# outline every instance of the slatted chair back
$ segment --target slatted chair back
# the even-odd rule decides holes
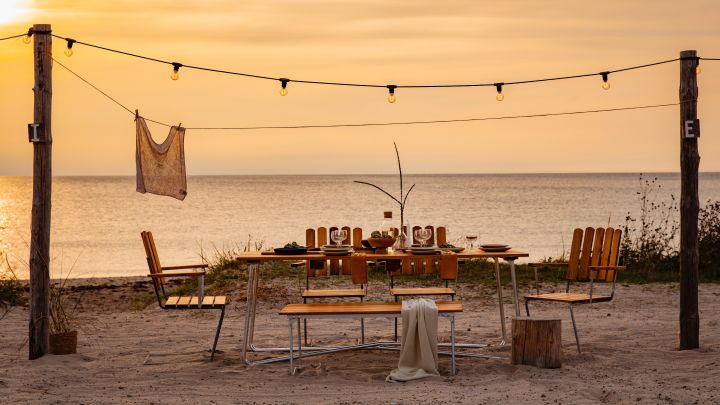
[[[394,268],[390,268],[389,271],[391,275],[434,274],[441,270],[437,262],[437,256],[432,256],[425,258],[419,258],[402,260],[400,269]],[[447,242],[446,236],[447,234],[446,228],[442,226],[436,228],[431,225],[424,227],[431,230],[431,238],[426,243],[439,245]],[[411,235],[408,235],[415,244],[419,243],[414,235],[414,230],[423,229],[419,226],[414,226],[412,229]]]
[[[151,231],[144,231],[140,233],[146,253],[146,258],[149,268],[151,274],[162,274],[162,269]],[[153,286],[157,293],[159,302],[161,298],[159,294],[160,290],[164,296],[165,295],[164,284],[165,280],[164,277],[152,277]],[[158,303],[162,306],[162,302]]]
[[[619,251],[622,234],[621,229],[587,227],[584,231],[578,228],[574,229],[566,276],[567,281],[578,281],[592,279],[597,282],[614,282],[616,270],[608,269],[593,270],[592,267],[605,266],[617,266],[619,257]]]
[[[347,238],[341,242],[344,244],[351,245],[357,248],[362,247],[362,228],[351,228],[347,225],[340,228],[336,227],[318,227],[317,230],[310,228],[306,230],[306,245],[308,249],[319,248],[330,243],[329,235],[335,230],[340,229],[347,231]],[[344,266],[343,263],[348,259],[337,259],[333,258],[326,261],[313,261],[308,263],[306,267],[308,277],[332,275],[350,275],[350,266]]]

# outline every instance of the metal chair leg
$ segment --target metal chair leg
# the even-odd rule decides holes
[[[293,321],[292,317],[288,317],[289,327],[289,369],[290,375],[294,375],[293,358],[294,357],[293,350]]]
[[[365,331],[364,318],[361,317],[360,321],[361,325],[361,344],[364,344],[365,342]],[[360,297],[360,301],[361,303],[364,302],[364,298],[362,297]]]
[[[211,355],[211,359],[209,360],[213,361],[220,332],[224,317],[225,313],[225,307],[223,306],[221,310],[221,313],[216,332],[213,345]]]
[[[303,319],[304,333],[304,342],[307,347],[308,345],[308,338],[307,319]],[[303,303],[305,304],[307,303],[307,299],[305,298],[303,298]]]
[[[578,353],[581,353],[581,349],[579,337],[576,325],[576,323],[574,315],[572,303],[569,307],[575,336]]]
[[[451,374],[454,376],[456,373],[456,354],[455,347],[456,349],[455,338],[455,318],[454,314],[452,314],[450,319],[451,323],[451,354],[452,358],[451,365],[451,370],[452,368]]]

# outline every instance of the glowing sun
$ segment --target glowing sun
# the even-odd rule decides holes
[[[0,24],[4,24],[14,22],[18,20],[27,13],[28,9],[27,5],[28,1],[26,0],[0,0]]]

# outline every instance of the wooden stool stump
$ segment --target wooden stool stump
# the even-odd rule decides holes
[[[541,368],[561,368],[561,322],[560,318],[537,317],[516,317],[512,322],[512,364],[519,364],[532,365]]]

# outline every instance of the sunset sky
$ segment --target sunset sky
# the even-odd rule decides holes
[[[290,79],[388,84],[437,84],[511,81],[605,71],[678,57],[680,50],[697,49],[700,56],[720,58],[720,3],[716,1],[489,1],[321,0],[287,1],[185,0],[55,0],[51,1],[3,0],[0,4],[0,37],[23,33],[34,23],[50,23],[56,35],[181,63]],[[185,142],[188,174],[292,174],[391,173],[396,170],[391,141],[397,141],[408,173],[618,172],[679,171],[679,115],[677,106],[646,110],[559,117],[412,126],[256,131],[188,131]],[[221,127],[353,123],[472,118],[620,107],[677,102],[679,67],[677,63],[610,75],[611,90],[602,90],[600,77],[505,87],[505,101],[496,102],[494,88],[399,89],[396,104],[388,103],[386,89],[332,87],[290,83],[288,96],[281,98],[277,82],[180,69],[180,80],[171,81],[169,66],[76,45],[73,57],[64,56],[65,42],[54,38],[54,57],[129,107],[153,119],[193,127]],[[134,175],[135,128],[132,116],[56,65],[53,71],[54,175]],[[0,42],[0,175],[31,175],[33,147],[27,142],[26,125],[32,121],[32,46],[17,39]],[[698,79],[700,88],[699,117],[702,124],[701,171],[720,171],[720,62],[705,61]],[[155,140],[163,141],[168,128],[150,125]]]

